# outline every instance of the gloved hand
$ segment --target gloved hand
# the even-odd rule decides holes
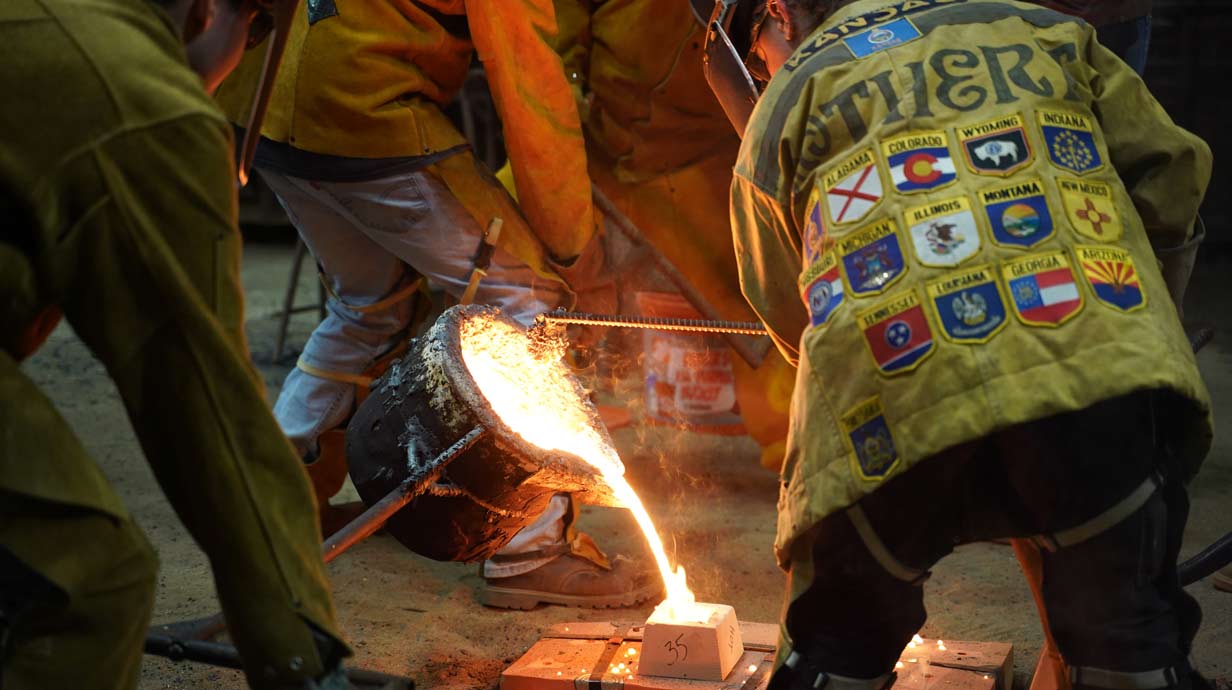
[[[549,258],[549,265],[565,282],[573,296],[572,305],[565,305],[569,310],[599,314],[619,314],[619,302],[616,282],[606,263],[603,233],[597,233],[580,255],[567,263],[560,263]],[[570,327],[570,341],[574,348],[573,358],[575,366],[583,368],[594,362],[598,345],[605,334],[604,329],[591,326]]]

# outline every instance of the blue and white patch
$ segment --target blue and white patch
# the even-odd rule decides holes
[[[959,272],[949,273],[926,284],[926,291],[944,335],[952,342],[963,343],[985,343],[1003,329],[1008,321],[1008,309],[994,271],[990,266],[982,266]]]
[[[922,34],[918,28],[907,18],[899,18],[845,38],[843,42],[856,58],[864,58],[876,53],[911,41],[920,38]]]
[[[885,417],[884,410],[879,397],[873,397],[859,404],[842,416],[840,420],[845,435],[853,453],[853,470],[861,479],[875,481],[884,479],[899,465],[900,460],[890,427]]]
[[[980,201],[986,215],[993,240],[997,245],[1018,248],[1031,248],[1052,237],[1055,232],[1055,226],[1043,186],[1038,179],[1029,178],[1010,185],[979,192]]]
[[[809,313],[811,327],[824,326],[844,302],[844,290],[836,253],[829,251],[822,256],[821,260],[813,264],[800,277],[801,297]]]
[[[847,287],[851,295],[858,297],[880,293],[903,276],[906,268],[903,252],[894,220],[887,218],[865,227],[838,241],[839,252]]]
[[[1095,130],[1091,119],[1076,113],[1059,111],[1041,110],[1036,113],[1047,151],[1049,161],[1057,167],[1082,175],[1103,167],[1103,160],[1095,139]]]

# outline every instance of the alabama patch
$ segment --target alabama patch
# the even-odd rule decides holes
[[[912,289],[857,313],[856,320],[862,332],[869,351],[879,371],[888,375],[900,374],[914,369],[934,351],[934,340],[923,306],[916,291]]]
[[[808,199],[806,221],[802,239],[803,245],[804,265],[806,269],[817,261],[832,242],[826,234],[822,213],[820,196],[821,192],[815,186]]]
[[[1098,302],[1123,312],[1131,312],[1142,308],[1145,304],[1146,300],[1135,265],[1129,251],[1118,247],[1084,246],[1080,245],[1075,247],[1075,252],[1083,274]]]
[[[959,343],[986,343],[1008,323],[1007,309],[994,269],[990,266],[980,266],[959,272],[951,273],[926,284],[926,292],[935,312],[940,329],[948,340]]]
[[[956,171],[948,146],[946,133],[942,131],[921,131],[907,134],[884,141],[882,147],[894,188],[901,193],[916,193],[935,189],[949,185],[956,180]]]
[[[900,18],[843,39],[846,46],[857,59],[866,57],[880,51],[915,40],[922,35],[910,20],[905,18]]]
[[[968,167],[977,174],[1000,176],[1007,176],[1032,162],[1033,154],[1022,116],[1015,114],[955,129]]]
[[[1103,167],[1103,160],[1100,154],[1095,140],[1094,129],[1091,119],[1076,113],[1060,111],[1039,110],[1037,116],[1049,160],[1055,166],[1081,175]]]
[[[1120,239],[1123,233],[1123,228],[1116,209],[1112,186],[1103,182],[1079,180],[1061,177],[1057,181],[1067,216],[1072,228],[1081,235],[1100,241],[1114,241]]]
[[[1026,325],[1054,327],[1061,325],[1077,314],[1083,306],[1083,299],[1065,251],[1042,253],[1004,262],[1002,269],[1005,283],[1018,319]]]
[[[814,327],[824,325],[843,303],[844,291],[836,254],[832,251],[828,251],[802,274],[800,279],[801,297],[809,313],[810,325]]]
[[[1020,248],[1030,248],[1051,237],[1055,231],[1055,224],[1048,205],[1044,187],[1038,179],[1029,179],[1009,185],[979,192],[979,198],[989,224],[993,241],[998,245]]]
[[[977,222],[969,201],[966,197],[957,197],[909,208],[904,212],[914,253],[921,264],[932,267],[954,267],[973,257],[981,248],[981,240]]]
[[[901,277],[905,270],[904,254],[893,219],[885,219],[861,229],[838,241],[839,253],[849,292],[854,296],[865,296],[882,292]]]
[[[883,198],[882,182],[877,167],[876,157],[873,148],[866,148],[845,159],[823,175],[822,182],[828,220],[834,224],[844,224],[857,221],[866,216]]]
[[[884,478],[898,466],[899,458],[890,428],[886,420],[879,397],[874,396],[851,409],[840,418],[840,423],[853,452],[855,473],[864,480],[879,480]]]

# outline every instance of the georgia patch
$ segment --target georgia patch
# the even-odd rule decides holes
[[[843,160],[823,176],[822,180],[827,216],[831,223],[838,225],[854,222],[864,218],[883,198],[882,181],[877,169],[876,157],[872,148],[866,148]]]
[[[800,278],[801,297],[809,313],[810,325],[814,327],[824,325],[843,303],[844,293],[843,285],[835,252],[828,251],[805,271]]]
[[[994,269],[990,266],[979,266],[960,272],[947,274],[926,284],[926,293],[937,317],[937,321],[946,339],[958,343],[985,343],[1004,328],[1008,320],[1007,308]]]
[[[948,146],[947,137],[944,131],[918,131],[884,141],[882,147],[894,188],[901,193],[916,193],[940,188],[955,182],[957,178],[954,163]]]
[[[905,18],[900,18],[843,39],[846,46],[857,59],[866,57],[880,51],[915,40],[922,35],[910,20]]]
[[[887,375],[901,374],[913,370],[934,351],[934,338],[922,304],[916,291],[912,289],[857,313],[856,320],[863,334],[868,350],[880,372]]]
[[[826,234],[821,207],[820,190],[815,186],[808,199],[806,221],[802,240],[803,244],[804,265],[806,269],[817,261],[833,241]]]
[[[846,438],[852,449],[854,460],[853,469],[859,477],[865,480],[879,480],[884,478],[898,466],[899,458],[891,430],[886,420],[879,397],[875,396],[857,405],[842,416],[840,422]]]
[[[1032,162],[1033,154],[1022,116],[1015,114],[967,126],[957,127],[956,132],[968,167],[975,173],[984,175],[1007,176]]]
[[[863,296],[881,293],[903,275],[906,269],[902,247],[894,220],[887,218],[865,227],[838,241],[838,246],[847,286],[852,296]]]
[[[977,222],[968,199],[962,196],[909,208],[904,212],[911,243],[916,256],[921,264],[931,267],[952,267],[957,266],[974,256],[980,250],[981,240]]]
[[[1094,128],[1090,119],[1085,116],[1070,112],[1045,110],[1039,110],[1037,116],[1049,160],[1055,166],[1081,175],[1103,167],[1103,161],[1095,141]]]
[[[1089,246],[1077,245],[1075,252],[1083,274],[1089,285],[1097,301],[1122,312],[1132,312],[1145,306],[1146,299],[1130,251],[1117,247]]]
[[[1041,254],[1036,254],[1005,262],[1002,267],[1003,275],[1017,318],[1026,325],[1052,327],[1061,325],[1077,314],[1083,306],[1083,299],[1067,256],[1063,250]]]
[[[979,198],[989,224],[993,241],[998,245],[1020,248],[1030,248],[1050,238],[1055,233],[1055,224],[1048,205],[1044,187],[1038,179],[1029,179],[1009,185],[979,192]]]
[[[1062,198],[1068,220],[1075,231],[1084,236],[1099,241],[1115,241],[1121,238],[1124,229],[1118,215],[1111,185],[1101,182],[1081,180],[1059,177],[1057,182]]]

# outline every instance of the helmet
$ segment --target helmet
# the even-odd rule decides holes
[[[766,16],[766,0],[715,0],[707,18],[703,23],[707,30],[704,53],[704,73],[708,83],[737,132],[742,135],[760,94],[759,83],[767,79],[763,68],[759,69],[760,61],[750,53]],[[701,22],[706,0],[690,0],[695,17]],[[759,80],[749,71],[751,66],[758,74]]]

